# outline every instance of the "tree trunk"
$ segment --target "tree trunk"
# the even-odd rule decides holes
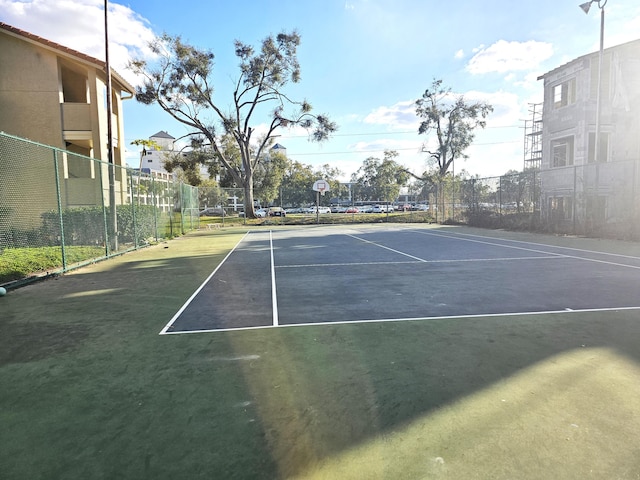
[[[244,204],[245,218],[256,218],[255,210],[254,205],[253,182],[253,174],[247,174],[244,179],[244,183],[243,187],[244,189]]]

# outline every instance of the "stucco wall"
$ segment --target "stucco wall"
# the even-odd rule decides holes
[[[50,52],[7,35],[0,33],[0,63],[2,70],[0,77],[0,130],[46,144],[63,148],[58,77],[58,68],[56,56]]]

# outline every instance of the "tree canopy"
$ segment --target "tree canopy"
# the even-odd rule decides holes
[[[437,147],[435,151],[425,150],[431,157],[437,161],[438,173],[442,178],[447,172],[453,161],[457,158],[469,158],[464,152],[471,144],[474,138],[474,129],[486,127],[486,118],[493,109],[492,105],[482,102],[468,102],[463,95],[454,95],[450,88],[442,86],[442,80],[434,80],[432,84],[416,102],[416,115],[422,119],[419,128],[419,134],[436,133]]]
[[[341,174],[340,170],[332,167],[326,164],[319,168],[314,168],[313,166],[294,161],[289,161],[284,173],[281,190],[282,196],[283,206],[304,206],[312,204],[315,200],[317,194],[311,189],[316,180],[323,179],[330,183],[331,195],[333,195],[340,190],[340,183],[338,179]],[[325,196],[320,199],[325,203],[329,202],[330,196]]]
[[[409,176],[405,168],[398,164],[395,159],[399,154],[395,151],[386,150],[382,160],[372,157],[367,158],[359,169],[352,176],[352,182],[356,184],[357,191],[357,195],[360,200],[378,201],[395,201],[398,196],[401,186],[405,185],[409,180]]]
[[[239,60],[239,72],[231,98],[222,100],[215,98],[213,85],[214,55],[211,51],[199,49],[184,42],[181,37],[165,34],[149,44],[159,60],[153,63],[140,59],[130,62],[129,68],[143,78],[143,86],[136,88],[136,100],[146,104],[157,104],[172,117],[190,128],[189,136],[196,137],[203,147],[209,148],[213,159],[235,183],[245,191],[245,211],[248,216],[255,216],[253,199],[254,175],[259,164],[264,161],[267,151],[280,128],[299,126],[308,130],[312,141],[325,141],[338,127],[325,115],[313,114],[311,105],[306,100],[294,101],[285,94],[285,86],[300,81],[300,67],[297,57],[297,48],[300,43],[300,35],[295,31],[265,38],[258,49],[236,40],[235,53]],[[257,125],[266,123],[266,131],[260,135],[256,134]],[[204,161],[203,157],[195,157],[192,161]],[[233,142],[235,148],[229,149],[229,142]]]

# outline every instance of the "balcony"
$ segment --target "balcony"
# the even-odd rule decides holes
[[[62,121],[63,131],[84,132],[92,132],[91,113],[91,105],[87,103],[61,103],[62,115]]]

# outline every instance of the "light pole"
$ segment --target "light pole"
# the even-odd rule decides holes
[[[594,161],[597,165],[600,160],[599,158],[600,136],[600,121],[601,99],[602,67],[603,52],[604,32],[605,12],[604,8],[608,0],[591,0],[591,1],[581,4],[580,7],[587,15],[592,4],[596,2],[601,12],[600,31],[599,59],[598,70],[596,100],[596,119],[594,153]]]
[[[118,235],[115,184],[115,167],[113,151],[112,102],[112,92],[111,71],[109,57],[108,15],[108,0],[104,0],[104,13],[105,55],[106,91],[107,125],[107,146],[109,191],[110,215],[109,214],[110,221],[109,225],[111,229],[111,244],[113,251],[118,251]]]

